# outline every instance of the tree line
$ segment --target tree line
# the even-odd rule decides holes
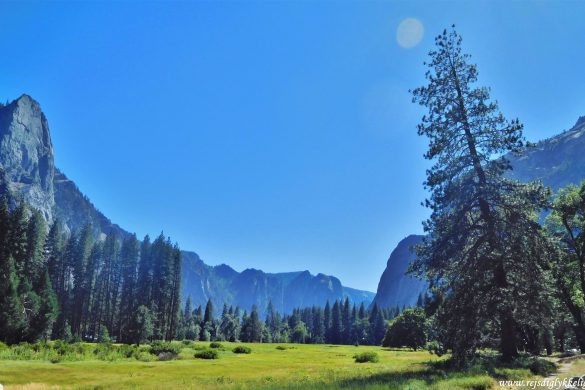
[[[328,301],[324,307],[317,306],[294,309],[291,314],[282,315],[276,311],[270,301],[267,307],[265,319],[260,318],[258,308],[254,305],[250,312],[243,311],[238,307],[224,305],[220,316],[214,317],[214,309],[212,301],[208,301],[205,307],[193,308],[189,296],[180,315],[181,319],[177,339],[212,341],[233,341],[275,343],[285,343],[289,342],[321,344],[380,345],[386,331],[386,323],[400,312],[400,308],[380,309],[375,303],[369,310],[363,303],[358,306],[350,303],[349,299],[337,300],[331,305]]]
[[[35,210],[29,210],[24,203],[11,210],[5,197],[0,203],[0,340],[8,343],[27,342],[60,338],[74,340],[96,341],[100,338],[112,338],[120,342],[134,342],[139,339],[145,326],[151,330],[152,337],[169,340],[175,338],[178,326],[180,307],[181,254],[179,248],[162,234],[151,242],[148,236],[141,242],[133,234],[123,239],[112,234],[96,241],[92,227],[87,225],[81,231],[65,234],[59,222],[53,223],[49,230],[41,214]]]

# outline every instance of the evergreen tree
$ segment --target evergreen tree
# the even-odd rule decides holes
[[[323,309],[317,307],[314,312],[313,323],[312,342],[316,344],[320,344],[325,342],[325,329],[324,322]]]
[[[338,344],[342,343],[343,331],[341,308],[340,302],[336,300],[332,307],[331,314],[331,330],[330,332],[331,336],[331,340],[330,342],[334,344]]]
[[[382,313],[379,308],[377,304],[374,304],[371,311],[369,319],[370,329],[368,333],[370,337],[370,344],[375,345],[380,345],[384,336],[386,328],[385,322]]]
[[[72,243],[76,245],[71,254],[73,282],[71,309],[71,326],[73,334],[77,336],[81,335],[81,327],[83,319],[84,309],[84,304],[86,301],[86,296],[90,293],[86,278],[85,278],[88,259],[92,248],[93,242],[92,231],[91,226],[86,225],[81,232],[77,241]]]
[[[523,148],[522,125],[516,120],[508,122],[498,110],[497,104],[489,100],[489,89],[476,87],[477,67],[468,62],[469,56],[461,52],[461,37],[454,30],[444,32],[436,38],[437,49],[430,52],[429,70],[426,75],[429,84],[413,90],[413,101],[428,108],[428,115],[423,116],[417,132],[429,138],[429,150],[424,156],[435,163],[427,173],[426,187],[431,190],[431,197],[425,204],[432,209],[431,217],[424,225],[427,236],[417,250],[416,270],[427,275],[431,283],[444,297],[437,318],[444,332],[442,338],[453,350],[453,357],[457,364],[465,364],[475,353],[486,330],[498,326],[501,352],[505,361],[517,356],[517,331],[519,318],[514,315],[518,307],[524,305],[514,273],[522,273],[537,280],[544,260],[532,254],[508,250],[513,246],[518,250],[525,250],[532,244],[538,244],[540,231],[534,214],[545,201],[547,193],[538,185],[525,185],[504,178],[503,174],[510,166],[508,161],[501,156],[507,152],[519,153]],[[539,313],[535,306],[532,313]]]
[[[351,344],[351,338],[352,326],[350,306],[349,300],[347,296],[343,304],[342,311],[342,326],[343,330],[341,340],[341,344]]]
[[[262,322],[260,321],[257,309],[258,308],[254,305],[250,314],[250,316],[245,315],[242,324],[241,337],[243,342],[262,342],[263,329],[264,327]]]
[[[139,257],[139,243],[135,234],[123,241],[120,254],[121,262],[121,267],[122,283],[120,299],[120,310],[118,330],[118,336],[122,340],[128,340],[130,336],[129,328],[135,311],[137,298],[135,295],[137,292],[136,288],[137,276],[137,269]]]
[[[324,320],[325,338],[325,342],[328,343],[333,343],[332,339],[331,330],[331,309],[329,301],[327,301],[324,310]]]

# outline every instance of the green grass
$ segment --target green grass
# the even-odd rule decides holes
[[[424,351],[393,350],[372,346],[296,345],[290,349],[277,349],[277,344],[224,343],[224,350],[215,349],[219,354],[219,359],[206,360],[193,358],[195,353],[208,347],[210,343],[194,343],[187,346],[177,342],[182,348],[177,360],[144,362],[133,358],[125,358],[112,361],[99,360],[94,354],[83,355],[85,360],[77,361],[64,361],[54,364],[47,360],[0,360],[0,381],[7,389],[50,389],[55,388],[102,389],[160,389],[175,388],[198,389],[370,389],[485,389],[497,386],[497,380],[491,377],[526,377],[531,375],[528,370],[508,368],[494,375],[480,369],[463,372],[450,371],[439,363],[446,357],[439,358]],[[379,358],[379,362],[364,364],[355,363],[354,355],[366,352],[376,352]],[[252,354],[236,354],[231,351],[235,346],[245,346],[253,348]]]

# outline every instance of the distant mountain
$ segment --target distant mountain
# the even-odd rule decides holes
[[[26,94],[7,105],[0,105],[0,194],[10,194],[13,203],[21,200],[40,211],[48,222],[59,220],[68,231],[75,231],[90,222],[97,238],[113,233],[122,239],[130,234],[111,221],[95,207],[70,179],[54,166],[54,152],[48,122],[38,102]],[[263,312],[271,299],[277,310],[288,313],[295,307],[304,307],[314,305],[324,305],[327,300],[333,301],[347,297],[353,302],[369,304],[373,298],[373,293],[343,287],[337,278],[321,274],[314,276],[307,271],[271,274],[249,268],[240,273],[226,265],[208,266],[193,252],[183,251],[183,297],[191,296],[195,305],[204,305],[210,297],[219,311],[224,303],[237,305],[248,311],[255,304]]]
[[[271,300],[276,310],[282,313],[290,313],[295,307],[306,307],[315,305],[324,306],[326,302],[347,298],[358,305],[363,302],[367,307],[373,298],[375,293],[343,287],[338,278],[322,274],[312,275],[308,271],[280,273],[266,273],[260,270],[252,269],[246,269],[240,273],[225,264],[214,266],[206,265],[196,253],[184,251],[182,272],[183,298],[191,297],[194,305],[205,305],[209,298],[214,302],[216,311],[221,311],[220,303],[237,306],[247,310],[256,305],[262,315]]]
[[[508,173],[509,177],[525,182],[529,181],[540,180],[555,191],[569,184],[579,184],[585,177],[585,116],[579,118],[573,127],[567,131],[538,143],[521,156],[506,155],[514,169]],[[414,305],[420,293],[426,291],[427,285],[425,281],[414,278],[405,274],[406,269],[415,256],[408,248],[419,243],[423,236],[411,235],[401,241],[391,255],[386,268],[380,280],[374,302],[383,307],[405,306]]]

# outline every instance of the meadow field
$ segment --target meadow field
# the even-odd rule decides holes
[[[67,355],[60,361],[42,354],[30,354],[10,355],[6,350],[0,354],[0,382],[6,390],[67,388],[78,389],[307,389],[481,389],[496,387],[498,379],[519,379],[536,377],[527,367],[476,366],[462,373],[444,368],[445,357],[438,357],[425,351],[414,351],[365,346],[222,343],[220,348],[215,349],[219,354],[217,359],[201,359],[193,357],[197,352],[209,351],[209,343],[200,342],[183,344],[176,342],[181,350],[174,360],[162,361],[157,357],[148,358],[148,353],[132,358],[121,358],[119,352],[102,355]],[[364,352],[375,352],[378,356],[378,362],[357,363],[353,356]],[[232,351],[235,346],[246,346],[252,349],[250,354],[237,354]]]

